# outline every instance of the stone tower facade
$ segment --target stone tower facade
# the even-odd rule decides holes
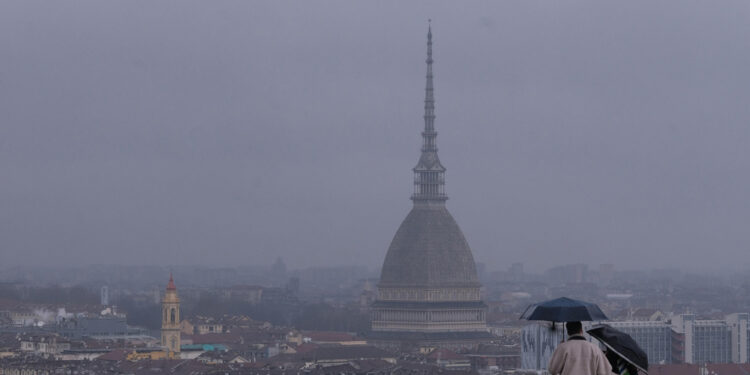
[[[180,302],[171,273],[170,277],[166,290],[165,296],[162,300],[162,317],[161,340],[161,344],[171,352],[178,353],[180,352],[181,339],[180,334]]]
[[[389,346],[402,345],[407,342],[421,346],[441,346],[445,347],[470,346],[487,340],[491,337],[486,328],[486,305],[481,301],[480,288],[474,260],[468,244],[461,230],[445,206],[447,198],[444,187],[446,169],[439,160],[436,141],[437,133],[434,126],[435,116],[435,106],[432,64],[432,33],[429,27],[427,38],[427,68],[421,154],[417,164],[413,169],[414,174],[413,207],[397,231],[388,250],[381,273],[377,297],[372,306],[370,340]]]

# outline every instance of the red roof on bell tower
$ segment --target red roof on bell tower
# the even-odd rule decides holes
[[[172,274],[170,272],[170,278],[166,289],[169,290],[176,290],[176,287],[173,280]]]

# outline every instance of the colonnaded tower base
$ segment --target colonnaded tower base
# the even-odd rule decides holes
[[[447,198],[444,189],[444,177],[445,169],[438,158],[436,142],[432,64],[432,32],[428,29],[427,72],[423,141],[420,158],[414,172],[413,208],[399,228],[390,246],[383,265],[376,300],[371,307],[371,330],[367,336],[368,341],[380,346],[393,347],[470,347],[493,339],[486,326],[486,305],[481,301],[480,286],[477,276],[475,263],[469,246],[461,230],[445,206]]]

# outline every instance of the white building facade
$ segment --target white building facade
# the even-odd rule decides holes
[[[664,364],[673,363],[672,353],[673,351],[673,335],[671,326],[663,321],[620,321],[618,322],[606,322],[611,326],[630,335],[646,353],[651,364]]]
[[[671,324],[673,330],[683,337],[683,358],[684,363],[702,364],[707,363],[748,363],[748,313],[738,313],[728,315],[724,320],[697,320],[693,314],[683,314],[673,317]]]
[[[563,341],[564,337],[564,325],[558,324],[555,330],[552,329],[549,323],[545,324],[541,323],[533,323],[523,327],[521,331],[521,368],[529,370],[542,370],[547,369],[552,354],[559,343]]]

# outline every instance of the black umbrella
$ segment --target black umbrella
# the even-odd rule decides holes
[[[564,297],[555,299],[531,305],[525,310],[520,319],[533,320],[541,320],[554,322],[589,321],[609,320],[606,316],[596,304],[576,300]]]
[[[642,350],[631,336],[621,331],[617,330],[606,324],[601,324],[587,331],[588,334],[597,339],[608,348],[608,351],[612,351],[627,362],[631,364],[641,371],[647,374],[648,364],[648,358],[646,353]],[[615,369],[617,364],[612,364]]]

